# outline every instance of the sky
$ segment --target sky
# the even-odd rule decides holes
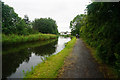
[[[24,15],[28,15],[29,19],[32,21],[36,18],[47,18],[49,17],[55,20],[58,26],[58,31],[60,32],[65,31],[69,31],[69,32],[71,31],[69,27],[70,25],[70,21],[74,19],[74,17],[78,15],[79,14],[84,14],[84,10],[85,10],[87,5],[91,3],[88,3],[92,1],[90,0],[1,0],[6,4],[14,8],[15,12],[20,16],[18,17],[22,17],[23,19]]]

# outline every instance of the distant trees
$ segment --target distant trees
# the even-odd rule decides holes
[[[79,14],[81,15],[78,15],[70,22],[71,34],[75,36],[77,34],[79,34],[80,27],[82,26],[82,22],[85,15],[83,14]]]
[[[38,19],[35,19],[33,22],[33,28],[38,31],[42,33],[47,33],[54,34],[58,34],[58,31],[56,21],[52,20],[54,19],[48,18],[42,18]]]
[[[24,20],[26,24],[30,24],[29,18],[28,15],[24,15]]]
[[[54,20],[50,18],[46,18],[36,19],[32,22],[30,22],[29,17],[26,15],[25,14],[23,19],[19,17],[17,13],[15,13],[13,8],[7,5],[2,2],[2,30],[3,34],[7,34],[5,35],[11,34],[26,35],[37,33],[39,32],[44,33],[58,34],[58,31],[56,21],[54,21]]]

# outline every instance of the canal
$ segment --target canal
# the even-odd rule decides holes
[[[2,64],[2,77],[5,78],[23,78],[24,76],[24,72],[29,71],[33,68],[39,63],[43,62],[44,59],[45,61],[47,56],[48,57],[52,55],[54,55],[61,51],[65,47],[65,43],[66,43],[72,39],[69,37],[66,38],[62,37],[57,38],[59,39],[53,40],[43,41],[39,41],[35,42],[27,43],[22,44],[22,43],[18,45],[19,44],[15,45],[11,45],[3,46]]]

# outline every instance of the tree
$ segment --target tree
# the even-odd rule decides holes
[[[21,18],[17,16],[19,15],[15,13],[13,8],[8,6],[9,5],[5,5],[2,1],[2,32],[6,34],[13,33],[15,31],[16,27],[15,28],[16,23],[18,23],[21,19]]]
[[[85,18],[83,18],[84,23],[82,27],[80,29],[80,33],[82,37],[83,38],[84,38],[89,45],[95,48],[96,48],[97,56],[99,56],[103,61],[105,63],[113,65],[118,68],[120,68],[120,59],[119,61],[120,55],[120,26],[119,28],[120,23],[119,18],[120,20],[120,16],[119,12],[120,6],[119,2],[110,2],[104,3],[106,2],[102,2],[96,3],[98,2],[95,2],[91,3],[91,4],[87,6],[87,14]]]
[[[2,32],[7,35],[10,34],[26,35],[28,34],[35,33],[37,32],[33,31],[32,27],[30,26],[32,26],[29,20],[29,18],[26,14],[24,18],[25,19],[20,18],[17,13],[15,13],[13,8],[7,5],[2,2]]]
[[[24,15],[24,20],[26,24],[29,24],[30,23],[28,15]]]
[[[35,19],[33,22],[33,28],[38,31],[42,33],[49,33],[54,34],[58,34],[58,29],[57,28],[56,21],[52,20],[54,19],[48,18],[41,18],[39,19]]]
[[[78,15],[70,22],[70,26],[72,35],[76,36],[74,35],[79,34],[80,27],[82,26],[82,20],[85,15],[83,14],[79,15]]]

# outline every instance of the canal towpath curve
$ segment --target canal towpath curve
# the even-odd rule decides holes
[[[99,67],[99,65],[95,60],[90,53],[90,51],[85,45],[81,39],[77,39],[76,43],[73,49],[72,53],[70,53],[70,54],[66,59],[64,62],[64,64],[62,68],[59,72],[58,78],[104,78],[104,74],[103,76],[102,72],[100,72]]]

